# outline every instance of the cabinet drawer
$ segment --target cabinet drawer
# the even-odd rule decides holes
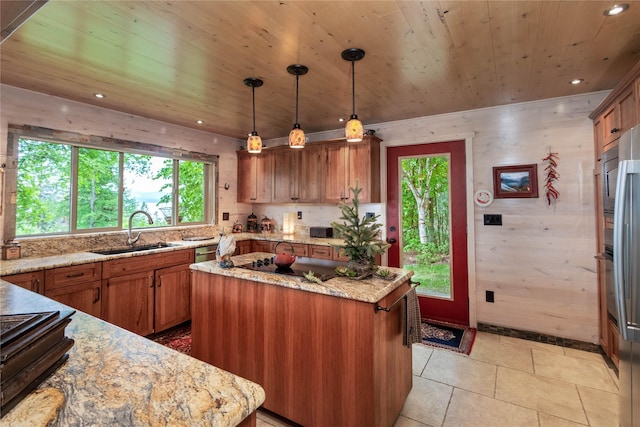
[[[103,279],[127,275],[134,273],[146,271],[152,271],[159,268],[169,267],[174,265],[185,264],[194,262],[194,249],[172,251],[165,253],[146,255],[113,260],[103,262]]]
[[[13,284],[37,293],[42,294],[44,293],[44,271],[41,270],[39,271],[24,273],[20,273],[12,275],[2,276],[1,279]]]
[[[349,261],[349,257],[344,254],[344,249],[335,249],[333,253],[333,260],[342,261]]]
[[[329,246],[317,245],[309,245],[309,257],[313,258],[324,259],[330,260],[333,259],[333,248]]]
[[[101,271],[102,263],[97,262],[73,266],[56,268],[45,271],[45,291],[78,284],[81,284],[101,279]]]

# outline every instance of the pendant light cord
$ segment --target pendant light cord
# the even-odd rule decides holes
[[[355,61],[351,60],[352,66],[352,116],[355,116]]]
[[[255,86],[252,86],[252,95],[253,113],[253,131],[254,135],[256,133],[255,110]]]
[[[299,74],[296,74],[296,116],[295,123],[298,124],[299,124],[298,119],[298,88]]]

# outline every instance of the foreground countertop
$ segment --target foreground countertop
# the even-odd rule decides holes
[[[75,340],[67,361],[35,390],[2,418],[2,425],[38,425],[67,426],[90,425],[144,425],[235,426],[258,408],[265,400],[264,390],[257,384],[146,339],[77,310],[66,330],[66,335]],[[47,298],[0,280],[0,314],[12,314],[59,310],[71,308]]]
[[[281,286],[316,293],[370,303],[375,303],[381,300],[402,284],[408,281],[413,275],[414,271],[395,268],[385,267],[397,276],[393,280],[371,277],[364,280],[355,280],[344,277],[335,277],[320,284],[307,281],[303,278],[238,268],[221,268],[217,261],[207,261],[190,265],[192,270],[232,277],[273,285]],[[249,264],[253,261],[274,255],[269,253],[258,252],[235,256],[231,258],[235,265]]]

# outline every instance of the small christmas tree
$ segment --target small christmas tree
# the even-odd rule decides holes
[[[339,237],[344,239],[344,245],[331,245],[338,249],[341,249],[350,261],[350,268],[358,271],[361,274],[375,270],[375,256],[384,254],[389,245],[379,239],[382,225],[376,222],[380,215],[367,216],[359,217],[359,195],[362,190],[356,181],[356,188],[349,188],[353,194],[353,207],[343,203],[339,204],[342,212],[340,219],[344,221],[343,223],[333,222],[330,225],[337,230]]]

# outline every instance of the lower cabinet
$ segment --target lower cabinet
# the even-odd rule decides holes
[[[45,296],[64,304],[91,315],[99,318],[101,314],[101,291],[100,280],[51,290],[45,291]]]
[[[135,333],[144,336],[159,332],[190,319],[190,307],[191,279],[189,265],[194,262],[194,251],[191,249],[108,261],[104,262],[102,286],[103,292],[102,319]]]
[[[2,276],[1,279],[13,284],[21,287],[36,293],[43,294],[44,292],[44,271],[41,270],[39,271],[24,273]]]
[[[45,296],[79,310],[100,318],[101,310],[101,285],[100,280],[102,268],[102,263],[97,262],[45,270],[44,291]]]
[[[190,307],[191,291],[190,271],[189,264],[160,269],[155,272],[154,326],[155,332],[165,330],[191,319]]]
[[[154,271],[143,271],[143,272],[130,274],[123,276],[104,279],[102,286],[104,293],[102,308],[102,319],[106,321],[143,336],[154,333],[153,325]]]

